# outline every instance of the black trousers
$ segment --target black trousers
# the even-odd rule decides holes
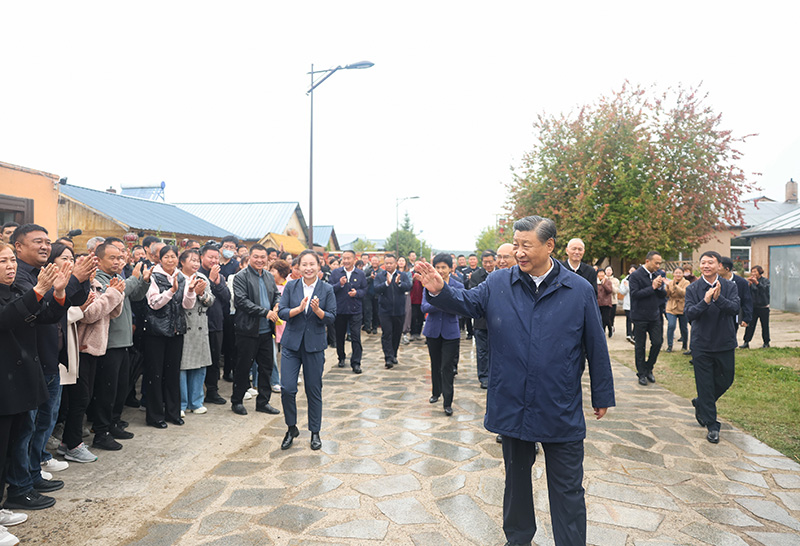
[[[98,357],[85,353],[80,353],[79,368],[79,376],[75,384],[64,386],[64,391],[68,392],[69,399],[63,436],[63,441],[69,449],[73,449],[82,443],[82,435],[84,416],[92,396],[95,378]]]
[[[431,366],[432,396],[443,396],[443,408],[451,407],[454,394],[454,370],[458,354],[460,342],[460,338],[452,339],[445,339],[441,337],[427,337],[426,341],[430,358]]]
[[[420,335],[422,331],[424,319],[424,315],[421,310],[421,304],[417,304],[411,303],[411,313],[412,311],[411,320],[410,331],[411,335]]]
[[[224,366],[223,370],[225,374],[233,374],[236,367],[237,357],[237,337],[235,332],[234,319],[234,315],[230,314],[226,314],[223,323],[223,341],[222,350],[224,354]]]
[[[749,343],[754,337],[756,326],[758,321],[761,320],[762,338],[764,344],[770,344],[769,321],[770,307],[753,307],[753,318],[746,328],[744,336],[744,342]]]
[[[600,306],[599,308],[600,310],[602,325],[605,331],[607,329],[608,333],[612,333],[613,323],[612,306]]]
[[[156,423],[167,419],[173,421],[180,420],[180,366],[183,348],[184,336],[178,335],[171,337],[148,335],[145,341],[145,353],[146,367],[145,371],[146,395],[146,422],[151,423]]]
[[[397,358],[397,353],[402,335],[402,330],[404,319],[404,315],[397,316],[381,314],[380,321],[382,330],[381,341],[385,360],[392,360]]]
[[[735,349],[719,352],[702,352],[692,349],[692,363],[694,367],[697,393],[697,417],[707,425],[708,430],[720,431],[720,424],[717,420],[716,402],[728,389],[734,381],[735,369]]]
[[[658,356],[661,347],[663,343],[663,323],[660,316],[658,320],[644,322],[634,321],[635,363],[638,377],[643,377],[652,372]],[[645,350],[646,340],[649,335],[651,345],[648,358],[645,361]]]
[[[133,339],[133,346],[129,348],[129,359],[127,384],[129,388],[128,396],[128,400],[133,401],[136,397],[136,385],[139,379],[143,374],[144,370],[144,334],[138,329],[134,332]]]
[[[362,320],[363,328],[368,331],[371,331],[373,327],[373,304],[374,296],[366,294],[362,301]]]
[[[361,364],[362,354],[361,334],[362,314],[337,314],[335,318],[336,344],[338,360],[344,361],[346,357],[345,346],[345,337],[349,327],[352,351],[350,364],[353,366]]]
[[[209,332],[209,341],[211,357],[211,364],[206,367],[205,382],[206,390],[206,394],[218,393],[218,384],[220,376],[220,364],[223,339],[223,331],[217,331],[215,332]]]
[[[582,484],[584,451],[583,440],[565,443],[541,443],[547,461],[545,465],[554,542],[559,546],[586,546],[586,518],[585,493]],[[526,544],[531,542],[537,529],[534,512],[531,469],[536,458],[535,443],[503,436],[502,447],[506,473],[503,506],[503,528],[508,542]]]
[[[256,406],[260,407],[269,403],[271,395],[270,379],[274,363],[273,344],[273,335],[271,331],[254,337],[237,335],[237,362],[234,372],[233,393],[231,399],[231,404],[241,404],[245,393],[250,386],[249,373],[254,359],[258,364],[257,388],[259,393],[256,399]]]
[[[23,419],[27,416],[28,412],[17,413],[19,414],[7,415],[0,415],[0,500],[2,500],[5,492],[7,465],[10,457],[11,447],[14,442],[19,436]]]
[[[128,348],[116,348],[107,350],[105,355],[98,358],[92,399],[94,417],[93,424],[94,432],[98,435],[108,432],[113,424],[117,423],[121,417],[122,407],[129,391],[128,384],[129,373],[128,364]]]
[[[631,318],[630,317],[630,310],[624,310],[625,315],[626,319],[626,337],[632,337],[633,335],[633,322]]]

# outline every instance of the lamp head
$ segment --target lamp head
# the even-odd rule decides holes
[[[365,69],[374,66],[374,63],[373,63],[369,61],[362,61],[347,65],[343,68],[345,69]]]

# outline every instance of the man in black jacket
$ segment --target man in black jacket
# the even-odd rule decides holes
[[[686,292],[685,313],[692,326],[691,331],[691,341],[692,363],[694,367],[697,397],[691,401],[695,407],[696,418],[699,424],[708,428],[707,440],[715,444],[719,442],[720,423],[717,421],[716,402],[728,389],[732,384],[734,379],[736,339],[736,324],[734,319],[740,310],[737,286],[718,275],[721,256],[712,250],[701,254],[700,267],[703,277],[688,286]]]
[[[351,250],[345,250],[342,254],[342,260],[343,266],[335,269],[331,273],[329,281],[333,288],[337,305],[337,312],[335,322],[336,342],[338,361],[338,367],[344,367],[346,358],[345,345],[345,337],[349,326],[352,351],[350,364],[354,373],[358,374],[362,372],[361,368],[362,350],[360,327],[362,323],[362,301],[367,289],[367,282],[363,271],[355,267],[355,253]]]
[[[585,253],[585,246],[582,240],[578,238],[573,238],[568,243],[566,249],[567,259],[561,263],[569,270],[575,273],[588,281],[593,288],[596,295],[598,290],[597,283],[597,271],[591,266],[581,261]]]
[[[256,411],[277,415],[280,411],[269,404],[271,393],[270,378],[273,366],[273,323],[278,320],[277,310],[280,297],[273,277],[266,269],[268,255],[265,246],[256,244],[251,247],[248,267],[237,274],[233,280],[236,312],[234,322],[236,333],[237,357],[231,401],[233,411],[240,415],[248,414],[242,403],[244,395],[249,386],[249,371],[254,360],[258,363],[258,395],[256,401]]]
[[[746,327],[743,344],[739,348],[749,348],[749,343],[753,338],[757,322],[761,320],[762,332],[763,348],[768,348],[770,344],[769,324],[770,284],[769,279],[763,276],[763,269],[760,265],[756,265],[751,270],[751,274],[748,280],[752,298],[753,306],[753,317]]]
[[[201,250],[201,267],[198,271],[209,279],[211,291],[215,298],[214,303],[206,310],[208,321],[209,342],[211,354],[211,363],[206,369],[205,381],[206,389],[205,402],[220,405],[225,404],[226,400],[219,395],[218,383],[220,376],[220,362],[223,339],[224,317],[229,314],[231,295],[220,269],[219,260],[219,251],[216,245],[205,245]]]
[[[477,370],[479,382],[482,389],[488,389],[489,372],[488,329],[485,317],[473,319],[473,329],[476,346],[476,350]],[[490,273],[494,272],[495,266],[495,252],[491,250],[487,250],[482,253],[481,261],[483,266],[471,274],[469,284],[470,289],[474,288],[486,280]]]
[[[719,275],[727,280],[733,281],[736,285],[740,303],[740,310],[734,318],[735,327],[738,333],[739,326],[746,328],[752,320],[753,310],[753,303],[749,283],[742,277],[733,272],[734,265],[731,257],[722,257],[720,263]]]
[[[406,273],[398,270],[395,254],[388,253],[384,257],[385,270],[379,270],[374,280],[375,293],[379,301],[379,313],[382,332],[381,340],[385,361],[385,367],[390,370],[397,362],[397,356],[402,330],[406,302],[405,293],[411,289],[412,283],[410,276]]]
[[[661,310],[661,305],[666,297],[663,273],[660,269],[662,262],[662,256],[656,251],[651,251],[647,254],[645,264],[641,266],[628,277],[631,300],[631,319],[634,325],[635,360],[639,385],[646,385],[655,382],[653,371],[663,340],[663,326]],[[645,351],[646,339],[649,334],[651,346],[648,358],[645,361]]]

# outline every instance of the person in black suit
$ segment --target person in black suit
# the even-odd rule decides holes
[[[578,238],[573,238],[567,243],[566,252],[568,259],[561,263],[569,270],[573,272],[587,280],[595,291],[596,296],[598,291],[597,284],[597,271],[591,266],[581,261],[585,253],[585,246],[582,240]]]
[[[662,256],[656,251],[651,251],[646,255],[645,264],[641,266],[628,277],[631,301],[631,317],[634,327],[635,362],[639,385],[645,386],[649,383],[656,383],[653,371],[660,349],[663,343],[663,323],[661,306],[666,297],[666,290],[664,282],[665,274],[661,268],[663,261]],[[651,347],[646,360],[645,355],[646,340],[649,335]]]
[[[389,253],[384,256],[385,270],[378,271],[374,280],[375,292],[379,299],[379,313],[382,332],[381,341],[384,354],[386,368],[390,370],[397,362],[397,352],[401,338],[406,302],[405,292],[409,291],[413,285],[409,273],[402,272],[397,269],[397,262],[394,254]]]
[[[281,340],[281,400],[288,429],[280,448],[286,450],[292,445],[293,439],[298,436],[296,399],[298,374],[302,365],[304,374],[304,386],[308,403],[308,427],[311,433],[311,450],[319,450],[322,445],[319,434],[322,417],[322,375],[324,364],[324,352],[327,347],[326,327],[334,323],[337,309],[333,288],[318,277],[322,264],[319,255],[311,250],[305,250],[299,254],[299,268],[303,278],[287,282],[280,301],[278,315],[286,324]]]
[[[345,250],[342,254],[343,267],[336,268],[331,273],[329,282],[333,288],[336,299],[337,313],[335,322],[337,355],[338,355],[338,367],[344,367],[346,358],[345,349],[345,337],[349,327],[352,351],[350,364],[354,373],[361,374],[361,366],[362,349],[361,340],[362,302],[367,290],[367,281],[364,272],[355,266],[355,253],[351,250]]]

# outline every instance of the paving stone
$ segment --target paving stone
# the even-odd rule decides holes
[[[182,495],[168,508],[167,513],[169,517],[180,519],[195,519],[212,503],[221,495],[226,486],[226,482],[218,480],[203,480],[198,482]]]
[[[483,458],[479,458],[472,461],[460,467],[459,469],[466,472],[477,472],[498,467],[502,462],[496,459]]]
[[[697,454],[691,449],[684,446],[680,446],[676,444],[666,444],[660,449],[660,453],[671,456],[684,458],[688,456],[700,456]]]
[[[615,483],[619,484],[645,486],[649,485],[648,483],[641,480],[637,480],[633,479],[629,476],[617,473],[609,472],[604,473],[598,473],[593,478],[594,478],[611,483]]]
[[[759,532],[755,531],[745,531],[746,534],[755,539],[765,546],[797,546],[798,542],[798,536],[794,533]]]
[[[314,500],[310,503],[321,508],[340,509],[351,510],[360,508],[360,497],[357,495],[347,495],[338,497],[318,499]]]
[[[324,453],[328,455],[337,455],[339,452],[339,442],[325,438],[321,450]]]
[[[698,486],[690,483],[688,484],[682,484],[671,486],[666,486],[665,489],[682,501],[689,504],[720,504],[728,502],[717,495],[715,495]]]
[[[665,516],[656,512],[635,508],[626,507],[605,502],[603,503],[596,503],[592,502],[587,504],[587,517],[588,521],[613,525],[623,527],[651,532],[655,532],[663,520]],[[606,544],[612,544],[611,541]]]
[[[129,543],[129,546],[162,546],[166,544],[174,544],[191,528],[191,524],[185,523],[156,523],[151,525],[147,528],[147,532],[145,536],[135,542]]]
[[[456,401],[456,405],[466,412],[476,415],[480,415],[481,416],[485,414],[485,405],[476,403],[468,399],[463,398]]]
[[[210,514],[201,519],[198,534],[203,535],[224,535],[237,530],[241,527],[247,525],[250,516],[246,514],[229,511],[221,511]]]
[[[606,546],[612,544],[624,545],[627,540],[627,535],[624,531],[591,525],[587,525],[587,545]]]
[[[478,491],[476,496],[488,504],[496,506],[502,507],[505,487],[505,482],[504,478],[500,478],[488,476],[481,476]]]
[[[716,507],[710,508],[700,508],[694,509],[699,513],[711,521],[723,525],[727,525],[741,527],[764,527],[760,522],[750,517],[742,511],[736,508]]]
[[[390,476],[383,478],[372,479],[353,486],[355,490],[372,497],[377,498],[415,491],[422,489],[419,481],[414,475],[408,474],[401,474],[403,475]]]
[[[709,525],[696,522],[683,527],[681,531],[689,536],[715,546],[747,546],[747,543],[739,537],[730,533]]]
[[[440,476],[450,471],[455,466],[440,460],[427,457],[422,460],[409,466],[410,469],[424,476]]]
[[[747,458],[754,462],[754,463],[766,468],[791,471],[796,472],[800,472],[800,464],[797,463],[786,457],[765,457],[747,456]]]
[[[610,455],[614,457],[618,457],[635,461],[642,462],[651,465],[665,467],[663,456],[657,453],[629,446],[618,444],[611,445]]]
[[[383,460],[385,461],[399,466],[404,465],[410,461],[422,457],[422,454],[406,451],[397,453]]]
[[[753,455],[775,456],[782,457],[781,453],[772,448],[748,434],[736,431],[732,431],[724,436],[730,442],[746,453]]]
[[[393,522],[401,525],[435,523],[437,522],[436,518],[431,515],[416,498],[410,497],[388,500],[377,502],[376,506]]]
[[[356,415],[356,417],[364,419],[379,420],[385,420],[395,415],[395,411],[387,409],[375,408],[370,408]]]
[[[592,443],[588,441],[584,443],[584,455],[585,459],[592,459],[590,458],[599,459],[606,459],[608,458],[606,454],[600,450],[597,446]]]
[[[738,482],[763,488],[769,488],[765,480],[760,474],[749,472],[733,470],[723,469],[723,474],[730,479]]]
[[[587,432],[587,440],[594,442],[619,443],[618,437],[612,435],[607,433],[596,430],[590,429]]]
[[[432,437],[442,440],[457,442],[470,445],[474,445],[482,441],[487,439],[487,435],[473,430],[465,430],[461,431],[453,431],[434,433]]]
[[[428,421],[417,419],[405,418],[407,419],[402,419],[394,423],[397,426],[408,430],[419,431],[424,431],[429,429],[433,427],[433,424]]]
[[[728,463],[731,466],[742,470],[754,472],[761,472],[767,470],[762,467],[742,461],[732,461]]]
[[[794,511],[800,511],[800,492],[782,492],[778,491],[773,493],[780,498],[783,503],[789,510]]]
[[[347,459],[336,462],[327,469],[328,472],[334,474],[359,474],[380,475],[387,474],[381,465],[372,459],[366,458],[364,459]]]
[[[685,543],[681,543],[677,542],[670,538],[665,536],[661,536],[653,539],[648,539],[634,538],[634,546],[684,546]]]
[[[664,509],[674,511],[681,511],[672,499],[660,493],[643,491],[626,486],[621,486],[599,482],[592,482],[589,486],[588,493],[595,496],[618,501],[625,502],[631,504]]]
[[[318,536],[341,538],[383,540],[386,534],[389,525],[389,521],[371,520],[356,520],[326,528],[315,530],[311,534]]]
[[[434,532],[426,532],[422,533],[412,534],[410,538],[415,546],[452,546],[441,534]]]
[[[712,478],[704,478],[704,481],[717,493],[728,495],[764,497],[765,495],[761,492],[752,489],[740,483]]]
[[[259,524],[275,527],[296,533],[300,533],[304,531],[311,525],[318,521],[327,515],[327,512],[308,508],[298,505],[284,504],[271,511],[259,520]]]
[[[776,483],[776,484],[785,489],[800,489],[800,475],[792,474],[787,474],[773,473],[772,476]]]
[[[347,442],[361,438],[364,438],[368,436],[367,433],[362,430],[352,430],[335,434],[333,437],[343,442]]]
[[[717,473],[715,467],[711,463],[697,459],[675,458],[673,461],[672,470],[687,472],[694,474],[699,474],[716,475]]]
[[[701,429],[699,438],[702,438],[703,443],[700,445],[699,450],[702,454],[704,456],[710,459],[734,459],[739,456],[739,452],[729,446],[722,444],[711,444],[704,440],[707,433],[705,429]]]
[[[335,477],[329,476],[323,476],[302,489],[292,500],[297,501],[307,499],[321,495],[334,490],[340,486],[343,482]]]
[[[656,440],[649,436],[637,431],[615,430],[610,432],[611,433],[635,445],[644,449],[650,449],[656,444]]]
[[[652,426],[648,428],[649,432],[657,439],[662,442],[665,442],[671,444],[676,444],[682,446],[690,446],[691,444],[685,437],[672,428],[660,426]]]
[[[591,421],[594,425],[600,428],[608,431],[617,430],[635,430],[636,428],[631,422],[618,420],[608,420],[604,419],[601,421]]]
[[[224,536],[208,542],[204,542],[202,546],[256,546],[269,545],[274,544],[267,533],[259,529],[254,529],[246,533]]]
[[[274,505],[280,504],[286,491],[285,489],[271,488],[250,488],[234,490],[223,506],[248,507],[256,507]]]
[[[332,460],[326,454],[318,454],[316,455],[297,455],[291,456],[282,461],[279,467],[282,470],[316,470],[320,467],[327,464]]]
[[[277,478],[288,485],[293,486],[298,486],[300,485],[311,477],[311,475],[306,473],[298,472],[285,472],[277,475]]]
[[[391,445],[397,448],[407,447],[414,444],[421,442],[421,439],[417,436],[409,432],[404,431],[384,437],[383,439]]]
[[[736,498],[735,501],[758,517],[784,525],[796,531],[800,531],[800,521],[789,515],[785,509],[774,502],[760,499],[746,498]]]
[[[449,460],[460,462],[476,456],[480,453],[474,450],[438,440],[431,440],[415,446],[412,448],[417,451]]]
[[[457,495],[452,497],[437,500],[436,504],[451,524],[455,527],[467,538],[480,545],[500,543],[504,540],[504,534],[494,520],[489,516],[467,495]]]
[[[434,478],[431,482],[431,494],[437,497],[441,497],[449,495],[463,488],[466,482],[466,476],[462,475],[453,475]]]
[[[262,463],[239,461],[225,461],[216,467],[211,473],[218,476],[248,476],[254,474],[259,471],[264,469],[264,464]]]
[[[665,485],[672,485],[693,479],[693,475],[671,469],[670,470],[655,468],[628,468],[627,465],[623,465],[627,473],[637,478]]]
[[[361,419],[355,419],[342,422],[337,425],[337,429],[343,430],[352,429],[367,429],[376,428],[378,425],[374,422],[369,420]]]

